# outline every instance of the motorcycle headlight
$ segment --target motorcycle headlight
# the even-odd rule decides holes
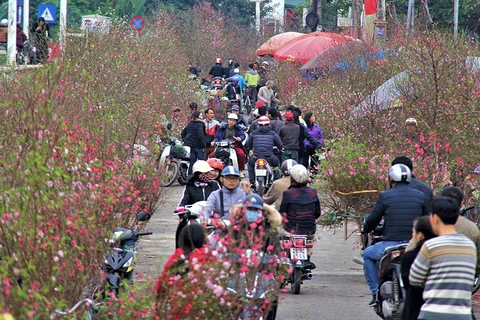
[[[123,267],[130,267],[132,265],[133,261],[133,257],[131,257],[124,265]]]

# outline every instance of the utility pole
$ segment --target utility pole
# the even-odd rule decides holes
[[[414,9],[414,0],[409,0],[408,2],[407,21],[407,26],[406,31],[407,29],[407,34],[413,33],[414,31],[414,14],[415,16]]]
[[[30,10],[30,0],[23,0],[23,31],[27,36],[28,39],[29,37],[29,28]]]
[[[358,35],[358,27],[359,23],[358,18],[359,0],[352,0],[352,35],[353,37],[357,37]]]
[[[65,50],[66,40],[66,32],[67,12],[67,0],[61,0],[60,3],[60,25],[59,36],[59,40],[62,50]]]
[[[260,32],[260,26],[261,22],[260,17],[260,6],[261,2],[266,1],[264,0],[248,0],[251,2],[255,2],[256,6],[256,29],[257,33]]]
[[[459,6],[459,0],[454,0],[454,38],[456,41],[458,34],[458,24]]]
[[[8,64],[12,65],[16,65],[16,41],[17,7],[17,0],[9,0],[8,5],[8,29],[7,52],[7,56]]]

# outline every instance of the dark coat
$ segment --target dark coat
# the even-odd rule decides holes
[[[370,213],[364,226],[364,232],[368,233],[373,230],[380,222],[384,217],[384,224],[383,241],[407,241],[411,239],[413,222],[416,218],[429,214],[425,196],[423,192],[412,188],[407,183],[397,183],[394,187],[381,193],[374,207]]]
[[[192,148],[205,149],[206,141],[205,125],[203,121],[199,120],[195,120],[197,121],[190,122],[183,130],[181,134],[181,138],[185,145]]]
[[[215,181],[210,181],[204,185],[200,184],[196,185],[195,182],[191,182],[185,186],[182,199],[179,204],[179,206],[191,205],[199,201],[206,201],[209,195],[214,191],[219,189],[219,184]]]
[[[304,187],[298,188],[291,187],[284,192],[281,205],[280,206],[280,213],[286,217],[287,221],[284,225],[285,231],[297,234],[314,234],[316,230],[316,224],[315,219],[320,218],[320,202],[316,190],[305,185]]]
[[[410,187],[421,191],[425,194],[428,208],[430,213],[430,204],[434,197],[432,189],[429,186],[412,175],[412,178],[410,183],[409,184]]]
[[[227,124],[223,124],[218,128],[215,136],[213,141],[218,142],[224,140],[225,138],[227,127],[228,126]],[[245,139],[245,135],[244,131],[239,125],[235,125],[234,129],[236,138],[237,137],[240,137],[242,141]]]
[[[261,157],[269,157],[273,155],[273,147],[276,146],[280,149],[282,149],[283,145],[279,136],[267,126],[262,126],[256,130],[252,132],[248,139],[246,146],[247,150],[253,150],[254,156]]]
[[[409,281],[409,277],[410,269],[422,246],[424,242],[422,239],[413,250],[404,253],[401,258],[401,276],[406,290],[406,294],[403,312],[402,315],[402,319],[405,320],[417,319],[420,312],[421,307],[424,303],[423,296],[424,287],[414,287],[410,285]]]
[[[284,148],[287,149],[299,150],[300,146],[299,145],[299,141],[303,142],[303,140],[300,140],[300,135],[301,130],[300,125],[296,124],[292,121],[287,121],[284,126],[280,129],[280,133],[279,135],[282,141]]]
[[[220,65],[222,64],[215,64],[211,69],[209,73],[212,77],[226,77],[225,73],[224,72],[224,68]]]

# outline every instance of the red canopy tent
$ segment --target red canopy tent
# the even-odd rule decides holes
[[[286,32],[274,36],[272,37],[263,44],[255,53],[259,56],[269,55],[273,55],[275,51],[289,41],[305,34],[296,32]]]
[[[320,31],[307,34],[293,39],[288,42],[276,50],[274,54],[274,59],[279,60],[285,60],[295,62],[300,62],[304,64],[315,56],[329,48],[333,47],[345,42],[350,39],[340,34],[322,32]]]

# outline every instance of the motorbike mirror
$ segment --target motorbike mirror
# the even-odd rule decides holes
[[[139,213],[138,213],[136,217],[137,221],[147,221],[151,218],[151,214],[149,212],[143,211]]]
[[[170,130],[172,130],[172,126],[173,128],[172,123],[168,123],[167,125],[167,129]]]

